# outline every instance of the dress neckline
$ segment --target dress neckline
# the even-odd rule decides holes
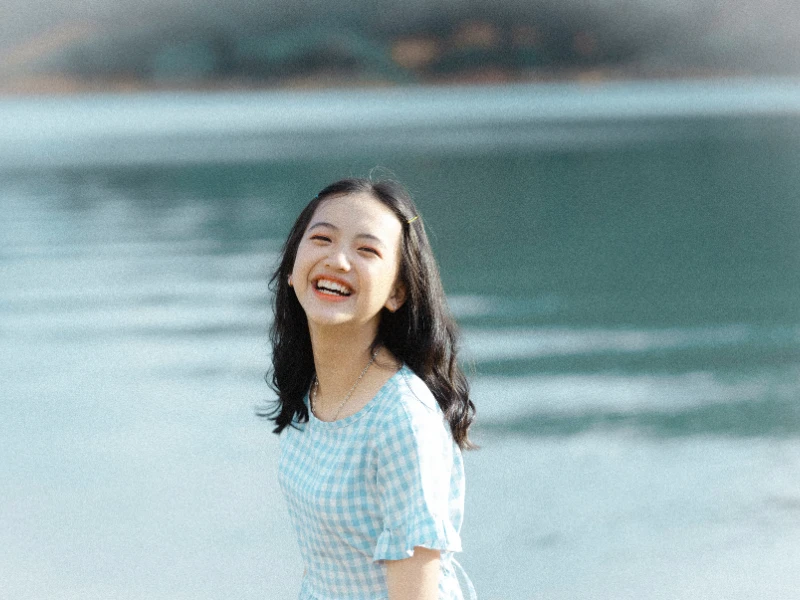
[[[310,407],[309,396],[309,391],[304,397],[304,402],[308,410],[309,418],[309,423],[313,423],[315,427],[327,429],[336,429],[348,426],[361,418],[373,409],[378,402],[387,392],[393,381],[409,369],[404,363],[379,389],[371,399],[362,407],[356,412],[352,414],[333,421],[325,421],[316,417]]]

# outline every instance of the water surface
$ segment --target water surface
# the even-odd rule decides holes
[[[169,161],[40,160],[6,169],[0,181],[0,342],[2,397],[0,408],[3,596],[18,598],[294,598],[302,568],[276,482],[277,440],[253,410],[272,396],[262,379],[269,363],[267,279],[287,230],[303,205],[330,180],[388,165],[413,191],[440,262],[445,288],[464,335],[464,353],[480,415],[474,436],[484,449],[466,456],[468,492],[462,561],[483,598],[790,598],[800,583],[794,565],[800,563],[800,208],[800,138],[789,106],[798,99],[778,85],[761,105],[743,104],[736,90],[715,90],[699,109],[675,88],[616,89],[601,112],[585,101],[585,90],[548,92],[529,101],[559,117],[556,124],[517,115],[512,128],[500,123],[511,102],[486,96],[476,105],[467,89],[450,93],[469,132],[431,144],[397,146],[388,140],[290,155],[227,156],[225,144],[204,158]],[[398,108],[392,127],[410,140],[419,130],[415,100]],[[200,135],[190,121],[176,125],[176,141],[158,140],[159,156],[186,151],[185,137]],[[134,108],[162,123],[175,111],[174,102],[149,101]],[[119,105],[119,98],[77,100],[78,112]],[[208,101],[224,108],[251,101],[234,96]],[[342,110],[358,113],[358,95],[350,95]],[[386,111],[365,94],[363,111]],[[243,131],[220,124],[233,141]],[[325,127],[307,123],[312,137]],[[152,146],[153,132],[139,137]]]

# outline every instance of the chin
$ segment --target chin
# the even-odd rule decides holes
[[[307,314],[307,318],[310,323],[321,326],[331,326],[351,324],[356,323],[351,314],[321,313],[317,312],[313,314]]]
[[[334,313],[317,313],[311,315],[307,314],[307,318],[310,324],[320,327],[333,327],[362,328],[377,327],[380,318],[377,315],[371,319],[361,320],[352,314]]]

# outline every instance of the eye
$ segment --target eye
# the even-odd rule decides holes
[[[331,242],[331,239],[327,236],[319,234],[315,234],[310,237],[311,241],[312,240],[329,243]]]
[[[369,247],[360,247],[359,250],[365,252],[373,254],[376,256],[380,257],[381,255],[375,248]]]

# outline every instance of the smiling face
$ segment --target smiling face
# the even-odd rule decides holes
[[[381,309],[396,310],[402,305],[404,298],[403,286],[398,282],[402,225],[393,211],[366,192],[326,198],[317,208],[299,244],[292,271],[292,284],[299,302],[306,314],[310,327],[345,325],[371,328],[377,331]]]

